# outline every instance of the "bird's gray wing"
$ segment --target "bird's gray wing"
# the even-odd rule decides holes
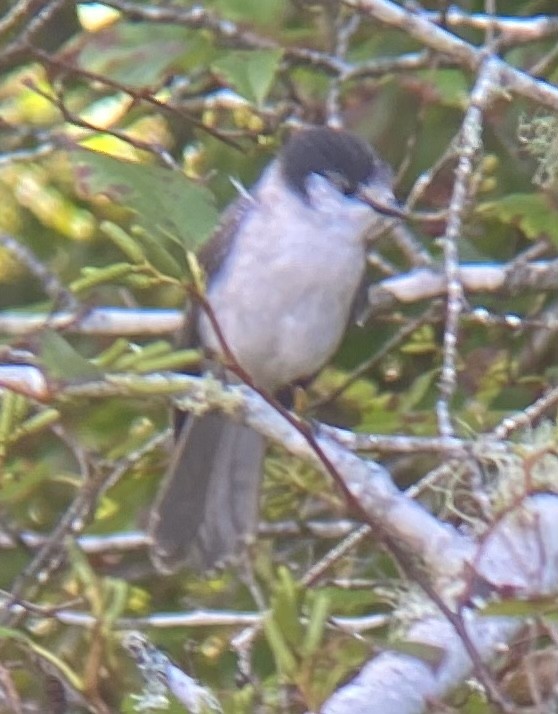
[[[220,221],[210,238],[202,246],[198,252],[198,258],[200,263],[205,270],[209,281],[226,258],[234,242],[234,237],[238,232],[240,227],[255,199],[249,194],[244,194],[237,197],[224,211]]]

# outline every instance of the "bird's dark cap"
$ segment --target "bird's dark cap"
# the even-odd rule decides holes
[[[326,127],[319,127],[300,131],[292,135],[283,148],[281,154],[282,172],[288,184],[296,191],[307,198],[307,180],[312,173],[328,176],[336,175],[345,182],[343,192],[349,195],[355,193],[360,186],[373,180],[376,174],[386,174],[386,182],[390,181],[389,170],[387,166],[376,154],[366,141],[349,132]]]

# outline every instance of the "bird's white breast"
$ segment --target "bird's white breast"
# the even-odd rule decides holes
[[[238,362],[259,387],[273,390],[317,371],[337,349],[346,328],[355,294],[361,282],[365,267],[365,247],[362,235],[373,219],[373,213],[367,206],[338,194],[325,179],[316,176],[310,203],[284,187],[276,165],[271,165],[253,191],[254,200],[242,221],[226,258],[209,283],[207,297],[226,343]],[[204,346],[219,354],[222,350],[208,319],[202,315],[199,322],[200,337]]]

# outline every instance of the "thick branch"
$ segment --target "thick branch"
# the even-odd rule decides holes
[[[421,43],[435,51],[451,57],[463,67],[476,72],[485,57],[484,50],[462,40],[453,34],[439,27],[429,20],[427,16],[410,11],[388,0],[344,0],[344,4],[387,25],[398,28]],[[558,89],[552,85],[536,79],[501,60],[494,58],[500,75],[500,83],[502,87],[558,111]]]

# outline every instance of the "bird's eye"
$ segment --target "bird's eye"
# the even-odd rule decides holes
[[[354,194],[356,190],[356,186],[343,174],[337,171],[326,171],[325,175],[329,182],[333,184],[339,191],[345,195],[350,195]]]

